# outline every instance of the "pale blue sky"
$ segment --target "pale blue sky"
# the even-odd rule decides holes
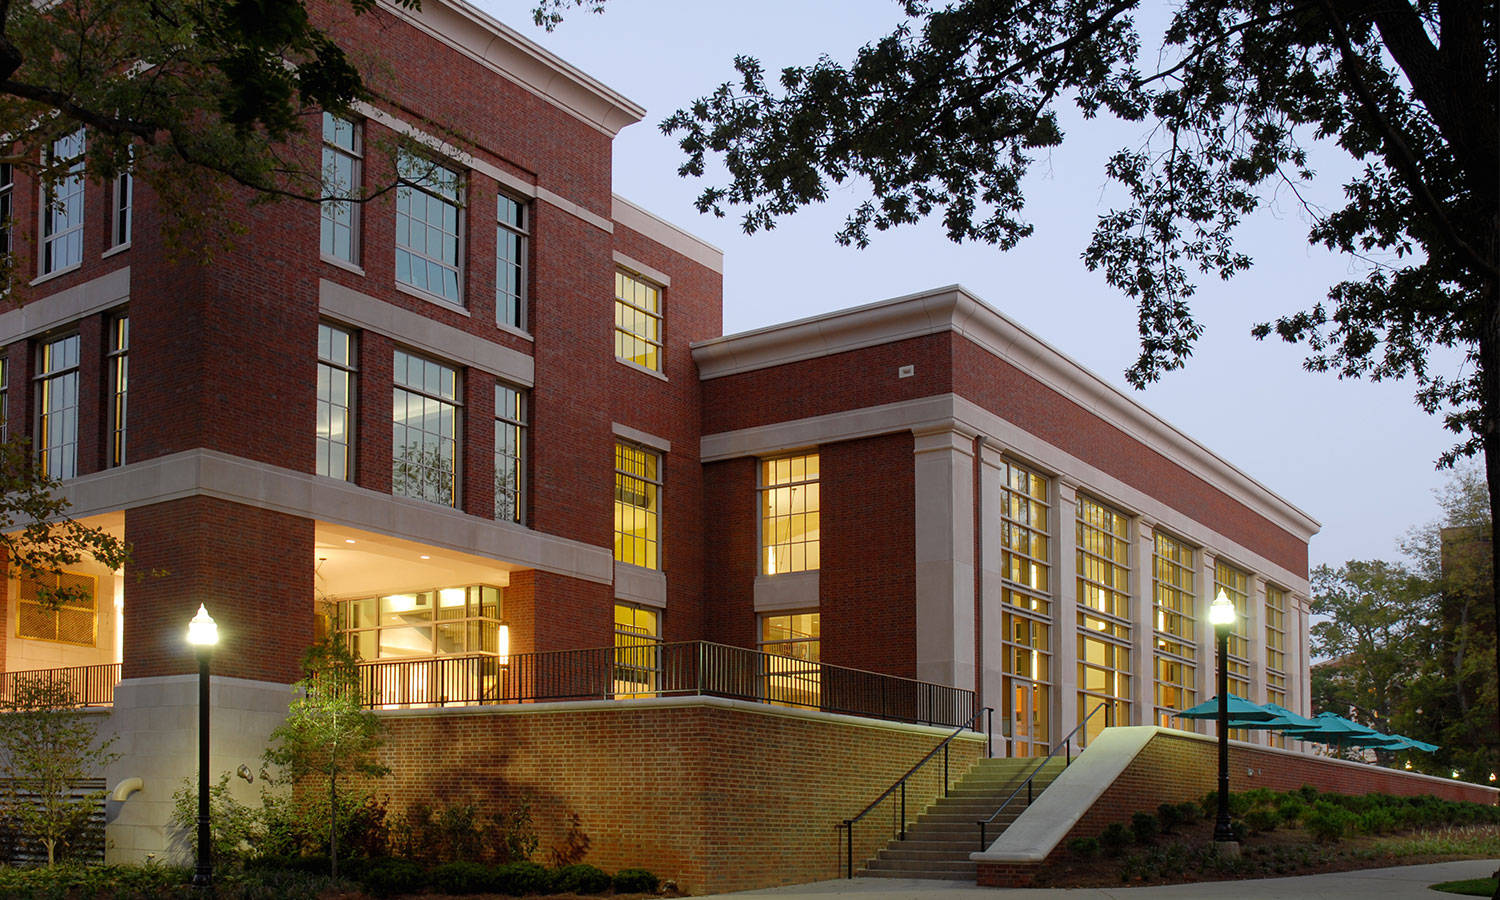
[[[614,190],[725,250],[724,327],[730,333],[958,282],[1323,523],[1311,546],[1312,563],[1395,556],[1395,541],[1410,527],[1438,517],[1431,491],[1443,480],[1433,460],[1453,442],[1438,421],[1416,410],[1407,384],[1374,384],[1303,373],[1298,348],[1251,339],[1251,324],[1317,303],[1330,283],[1357,273],[1350,261],[1308,246],[1302,211],[1287,197],[1246,227],[1242,243],[1257,265],[1228,283],[1202,283],[1194,307],[1206,330],[1189,365],[1143,392],[1127,388],[1121,375],[1136,355],[1134,305],[1079,262],[1096,218],[1112,201],[1101,164],[1110,151],[1141,140],[1135,129],[1106,123],[1071,123],[1064,146],[1040,160],[1026,189],[1036,233],[1007,255],[983,245],[953,245],[934,221],[879,235],[866,251],[838,246],[831,237],[861,195],[851,190],[835,193],[829,203],[784,220],[775,231],[746,237],[735,220],[700,216],[691,204],[701,185],[675,175],[681,152],[655,127],[662,118],[731,76],[736,53],[755,55],[773,72],[782,65],[810,62],[821,53],[846,61],[858,46],[883,34],[897,18],[898,4],[881,0],[763,0],[753,3],[682,0],[612,0],[605,16],[576,13],[550,35],[533,26],[526,0],[481,0],[480,7],[649,110],[645,120],[622,131],[615,143]],[[1339,182],[1325,178],[1313,192],[1329,206],[1340,202]],[[1326,169],[1334,172],[1341,161],[1330,155]],[[1443,363],[1456,373],[1457,357]]]

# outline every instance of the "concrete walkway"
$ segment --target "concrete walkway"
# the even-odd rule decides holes
[[[1350,871],[1288,878],[1244,880],[1129,888],[1052,889],[1009,889],[983,888],[967,883],[873,878],[844,879],[714,896],[742,898],[766,897],[781,900],[927,900],[1102,900],[1145,900],[1152,898],[1220,900],[1394,900],[1399,897],[1438,900],[1460,896],[1428,890],[1430,884],[1490,876],[1497,870],[1497,860],[1469,860],[1447,863]]]

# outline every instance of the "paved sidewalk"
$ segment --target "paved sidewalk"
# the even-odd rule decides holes
[[[778,900],[926,900],[931,897],[940,900],[1114,900],[1147,900],[1153,898],[1220,900],[1395,900],[1400,897],[1439,900],[1460,896],[1428,890],[1429,884],[1489,876],[1497,870],[1497,860],[1469,860],[1425,865],[1360,870],[1285,878],[1228,881],[1130,888],[1049,889],[1012,889],[982,888],[968,883],[874,878],[845,879],[713,896],[743,898],[766,897]]]

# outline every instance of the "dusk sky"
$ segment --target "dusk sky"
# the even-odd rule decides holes
[[[724,329],[730,334],[957,282],[1322,523],[1310,549],[1312,564],[1397,555],[1395,542],[1409,528],[1438,518],[1432,491],[1445,480],[1433,462],[1455,439],[1415,407],[1412,384],[1347,381],[1302,371],[1300,348],[1250,338],[1252,324],[1309,307],[1323,298],[1328,284],[1361,274],[1356,262],[1307,245],[1308,217],[1287,190],[1243,229],[1241,247],[1255,258],[1254,268],[1229,282],[1202,281],[1193,308],[1206,329],[1188,366],[1142,392],[1127,387],[1122,374],[1136,357],[1135,306],[1079,260],[1098,215],[1124,200],[1103,174],[1103,160],[1114,150],[1142,142],[1141,129],[1109,122],[1066,121],[1064,146],[1038,158],[1027,187],[1027,215],[1037,232],[1008,254],[985,245],[954,245],[935,220],[878,235],[865,251],[838,246],[832,236],[862,194],[854,187],[835,192],[828,203],[783,220],[774,231],[746,236],[735,219],[700,215],[691,203],[704,184],[676,176],[682,153],[656,126],[664,117],[732,76],[735,54],[757,55],[772,74],[782,66],[813,62],[820,53],[847,62],[858,47],[885,34],[898,19],[899,4],[882,0],[765,0],[755,3],[710,3],[699,0],[612,0],[603,16],[576,11],[551,35],[533,26],[525,0],[483,0],[478,6],[647,109],[646,119],[623,130],[615,142],[614,183],[616,192],[725,250]],[[1305,196],[1330,208],[1340,204],[1344,158],[1334,151],[1313,162],[1324,176]],[[1448,375],[1461,374],[1461,357],[1450,353],[1435,367]]]

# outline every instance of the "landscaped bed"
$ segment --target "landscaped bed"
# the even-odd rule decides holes
[[[1500,808],[1421,797],[1413,798],[1374,794],[1359,796],[1324,794],[1306,786],[1296,792],[1276,793],[1264,789],[1231,795],[1230,804],[1241,846],[1239,858],[1226,858],[1211,850],[1217,796],[1212,793],[1201,803],[1169,804],[1135,814],[1130,824],[1112,826],[1097,838],[1074,839],[1037,874],[1036,885],[1051,887],[1095,887],[1274,877],[1500,856]]]

